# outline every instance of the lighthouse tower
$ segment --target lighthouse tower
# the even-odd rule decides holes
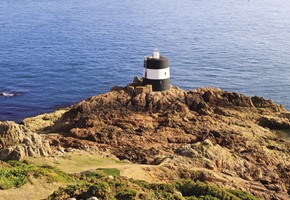
[[[170,89],[171,86],[170,81],[170,72],[167,58],[163,56],[160,56],[160,54],[159,50],[155,49],[153,53],[153,55],[145,57],[144,60],[144,70],[143,85],[152,85],[152,90],[155,91],[162,91]]]

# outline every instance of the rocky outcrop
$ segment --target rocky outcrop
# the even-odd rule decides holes
[[[180,170],[189,172],[196,169],[206,172],[207,181],[238,188],[242,188],[266,199],[288,199],[290,191],[290,169],[289,142],[277,137],[271,129],[290,129],[290,115],[282,106],[260,97],[248,97],[244,95],[225,91],[215,88],[199,88],[195,90],[187,91],[174,87],[167,91],[159,92],[146,92],[136,95],[132,91],[132,85],[124,88],[116,87],[110,92],[97,96],[92,97],[75,105],[60,118],[49,131],[60,133],[64,136],[94,142],[101,151],[109,152],[121,159],[126,159],[136,163],[164,165],[165,169],[170,169],[170,173],[163,173],[167,180],[173,179],[180,175]]]
[[[0,160],[20,160],[27,156],[33,157],[42,156],[47,156],[52,153],[49,145],[47,141],[42,140],[41,136],[31,131],[24,126],[17,124],[13,122],[0,122]]]
[[[34,132],[45,132],[45,130],[54,124],[62,115],[62,114],[68,110],[67,108],[62,108],[64,109],[60,109],[52,113],[48,113],[42,114],[37,116],[24,119],[21,123],[22,124],[30,130]]]

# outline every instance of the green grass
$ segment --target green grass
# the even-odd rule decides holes
[[[105,174],[113,176],[120,176],[120,170],[119,170],[115,168],[99,168],[96,170],[100,170],[104,172]]]

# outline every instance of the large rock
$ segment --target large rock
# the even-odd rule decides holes
[[[123,88],[117,87],[108,93],[92,97],[73,106],[53,125],[49,132],[57,132],[63,135],[93,142],[98,146],[99,150],[109,152],[120,158],[143,164],[163,164],[169,168],[172,174],[178,175],[178,170],[172,170],[182,168],[184,171],[195,168],[202,170],[207,174],[212,173],[207,180],[217,184],[225,184],[230,187],[243,188],[266,199],[287,199],[290,192],[290,167],[289,142],[278,138],[271,129],[288,129],[290,115],[282,106],[260,97],[248,97],[244,95],[225,91],[215,88],[199,88],[195,90],[185,91],[173,86],[169,91],[134,94],[129,87]],[[164,158],[169,158],[170,162],[164,163]],[[170,174],[165,175],[170,179]],[[172,175],[172,179],[176,178]]]
[[[36,157],[37,156],[47,156],[52,153],[48,141],[43,141],[41,136],[29,130],[29,129],[22,125],[17,124],[13,122],[0,122],[0,160],[20,160],[26,156]]]

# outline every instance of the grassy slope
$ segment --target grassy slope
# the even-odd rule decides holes
[[[56,192],[49,198],[54,199],[61,199],[73,196],[81,198],[97,195],[101,199],[101,197],[112,199],[133,199],[137,196],[144,199],[197,199],[194,195],[202,199],[213,199],[217,198],[222,199],[241,199],[236,197],[243,195],[245,199],[255,199],[254,197],[246,193],[236,190],[224,189],[202,183],[196,183],[191,181],[185,180],[174,183],[167,184],[149,183],[142,180],[142,166],[128,163],[120,162],[107,158],[97,157],[91,154],[71,153],[64,157],[56,160],[52,158],[40,159],[32,159],[27,162],[15,162],[1,163],[0,178],[0,187],[6,190],[0,190],[0,199],[42,199],[47,197],[54,191]],[[120,177],[120,168],[122,176],[122,170],[127,170],[131,168],[131,174],[140,180],[137,180]],[[90,170],[100,168],[97,171],[83,172],[82,171]],[[183,198],[178,191],[187,197]],[[196,191],[204,191],[204,193],[196,193]],[[116,178],[108,177],[109,174]],[[77,173],[73,175],[68,173]],[[65,186],[59,189],[59,186]],[[6,188],[13,187],[10,189]]]
[[[0,200],[11,200],[15,199],[39,200],[48,197],[54,190],[58,189],[58,187],[67,185],[71,181],[65,179],[61,181],[61,176],[57,182],[51,181],[51,177],[42,176],[34,177],[33,173],[38,174],[40,169],[45,168],[50,165],[52,170],[53,169],[69,174],[79,173],[83,171],[96,169],[97,168],[119,168],[123,171],[124,170],[128,174],[135,175],[143,180],[147,180],[147,176],[140,173],[146,173],[141,170],[142,165],[131,164],[127,162],[121,162],[117,160],[94,155],[87,152],[75,152],[66,154],[65,156],[56,158],[49,157],[33,158],[28,158],[27,163],[31,163],[31,165],[23,166],[26,164],[16,162],[14,167],[10,163],[0,161],[0,188],[4,188],[6,190],[0,189]],[[47,175],[57,175],[53,171]],[[135,173],[133,173],[135,170],[139,172],[139,176]],[[15,176],[12,174],[19,174]]]

